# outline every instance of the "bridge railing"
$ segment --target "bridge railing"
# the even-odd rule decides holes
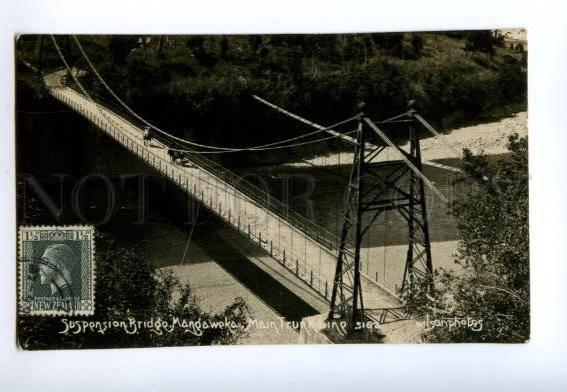
[[[224,181],[237,191],[245,195],[259,207],[269,209],[269,211],[292,224],[295,228],[324,248],[328,252],[336,255],[340,242],[340,237],[301,215],[280,200],[274,197],[261,188],[213,160],[199,154],[183,153],[189,160]],[[147,125],[122,107],[95,93],[88,93],[98,104],[111,110],[141,131]],[[159,133],[156,137],[165,144],[173,148],[186,149],[188,147],[175,140]],[[85,97],[73,84],[69,86],[78,94]]]
[[[61,92],[53,93],[81,113],[96,125],[110,133],[115,139],[169,178],[176,184],[190,192],[204,204],[209,206],[211,210],[239,230],[246,232],[236,210],[232,215],[230,210],[220,208],[214,202],[209,192],[210,199],[204,196],[202,189],[212,187],[218,189],[218,184],[212,183],[201,175],[195,175],[191,180],[192,188],[187,179],[191,176],[185,171],[186,167],[175,165],[152,151],[143,147],[139,140],[132,139],[127,132],[117,131],[122,127],[113,120],[108,118],[103,120],[99,114],[110,110],[101,104],[97,104],[100,108],[97,114],[91,111],[85,105],[65,97]],[[262,190],[219,164],[203,157],[192,155],[192,160],[201,172],[216,178],[225,184],[222,188],[230,187],[241,194],[254,205],[264,211],[266,215],[271,214],[282,221],[286,222],[291,229],[305,234],[301,241],[308,242],[310,237],[315,246],[331,255],[335,255],[337,243],[337,237],[302,217],[283,203]],[[262,238],[262,230],[256,226],[252,231],[248,225],[247,236],[267,251],[287,269],[296,275],[327,300],[330,293],[332,276],[322,277],[320,268],[316,268],[315,260],[306,254],[302,255],[290,245],[286,258],[286,251],[287,245],[277,241],[267,241],[266,232]],[[86,100],[85,96],[75,91],[82,99]],[[321,253],[319,253],[319,265],[321,260]],[[122,117],[122,121],[130,122]],[[327,245],[322,241],[328,241]],[[137,129],[136,125],[130,124]]]
[[[312,221],[307,219],[292,209],[287,205],[256,185],[239,176],[223,166],[215,162],[200,155],[188,154],[189,159],[196,164],[224,181],[237,191],[245,195],[255,203],[259,207],[268,209],[269,211],[292,224],[295,228],[315,241],[320,245],[324,246],[327,250],[334,253],[338,249],[339,239],[336,235],[323,228]]]

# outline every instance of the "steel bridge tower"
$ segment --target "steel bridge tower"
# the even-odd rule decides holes
[[[425,190],[423,182],[428,180],[421,175],[422,163],[417,124],[421,118],[411,107],[406,113],[379,123],[384,125],[397,124],[407,129],[410,147],[409,152],[405,151],[394,145],[376,124],[363,113],[359,114],[354,158],[347,191],[345,209],[331,300],[329,320],[346,319],[352,328],[359,321],[374,319],[373,313],[381,309],[365,309],[361,278],[361,246],[372,225],[387,211],[396,210],[407,223],[408,235],[408,245],[403,280],[401,284],[401,293],[411,294],[419,290],[433,291],[433,271]],[[385,154],[387,145],[401,152],[401,160],[391,160],[372,163],[378,156]],[[370,141],[377,141],[376,145]]]

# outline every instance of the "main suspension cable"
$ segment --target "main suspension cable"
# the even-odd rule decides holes
[[[159,132],[179,142],[184,143],[198,147],[225,152],[252,151],[260,150],[266,147],[269,147],[297,140],[313,135],[328,131],[339,126],[355,120],[358,117],[354,116],[327,127],[322,128],[312,132],[295,137],[267,144],[240,148],[222,147],[214,146],[192,142],[175,136],[165,131],[150,123],[139,115],[122,100],[107,83],[91,61],[76,35],[72,35],[82,55],[89,66],[101,83],[112,96],[132,115],[146,125]],[[292,147],[293,145],[288,146]]]
[[[263,148],[257,148],[252,151],[261,151],[281,149],[300,146],[305,145],[317,143],[323,141],[337,138],[338,136],[335,135],[311,141],[304,142],[292,144],[290,145],[269,147]],[[189,153],[204,154],[216,154],[229,153],[242,152],[241,150],[235,151],[205,151],[191,150],[183,149],[169,148],[170,151],[185,152]],[[344,133],[344,135],[349,135],[358,131],[354,130],[349,132]],[[246,151],[250,151],[252,150],[244,150]]]

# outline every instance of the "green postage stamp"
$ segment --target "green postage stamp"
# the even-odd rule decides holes
[[[20,315],[59,316],[67,315],[86,316],[94,314],[94,283],[95,275],[94,252],[94,228],[90,226],[20,226],[19,231],[19,311]]]

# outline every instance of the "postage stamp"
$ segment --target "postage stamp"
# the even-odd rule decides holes
[[[94,285],[95,273],[94,250],[94,228],[90,226],[20,226],[19,231],[19,266],[19,314],[33,316],[94,315]]]

